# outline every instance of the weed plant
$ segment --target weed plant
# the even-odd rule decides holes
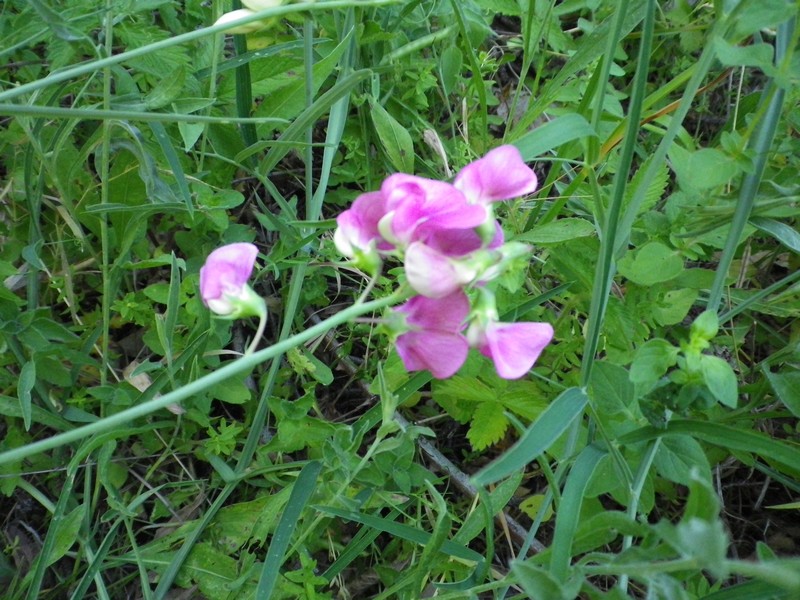
[[[259,3],[239,21],[214,23],[234,7],[220,0],[5,0],[0,7],[0,478],[2,598],[415,599],[800,598],[800,453],[797,418],[800,414],[800,231],[800,65],[797,0],[345,0]],[[503,320],[551,323],[555,338],[524,378],[501,379],[489,359],[474,351],[452,378],[407,371],[394,345],[381,332],[387,308],[403,301],[401,263],[389,260],[373,280],[342,257],[333,239],[337,216],[397,171],[443,181],[498,146],[512,144],[539,177],[538,190],[495,209],[509,240],[533,246],[533,257],[500,282],[496,307]],[[217,319],[200,297],[199,270],[213,250],[232,243],[254,243],[259,253],[250,284],[269,309],[262,337],[257,319]]]

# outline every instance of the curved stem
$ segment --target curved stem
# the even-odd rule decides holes
[[[275,357],[360,315],[378,310],[399,302],[405,298],[406,294],[402,289],[387,297],[365,303],[358,303],[299,333],[264,349],[244,356],[214,371],[171,392],[102,419],[27,445],[0,453],[0,465],[9,464],[39,453],[71,443],[125,424],[133,420],[150,414],[206,390],[210,387],[235,375],[244,372],[265,361]]]

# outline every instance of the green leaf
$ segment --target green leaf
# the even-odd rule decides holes
[[[772,236],[782,244],[796,253],[800,253],[800,233],[785,223],[772,219],[760,217],[752,217],[748,221],[758,229]]]
[[[648,386],[653,384],[666,373],[668,369],[676,364],[679,349],[663,339],[658,338],[649,340],[637,349],[630,371],[630,378],[632,382]]]
[[[598,412],[604,415],[612,415],[624,412],[635,398],[635,387],[632,383],[628,371],[623,367],[607,362],[594,362],[590,384],[591,397],[594,406]]]
[[[752,2],[743,2],[739,0],[734,0],[733,5],[742,5],[735,19],[734,28],[736,38],[740,39],[764,28],[772,28],[792,17],[797,12],[793,8],[793,3],[786,0],[760,0]]]
[[[738,385],[736,376],[730,364],[721,358],[710,355],[701,355],[700,359],[703,378],[706,385],[716,399],[721,403],[732,408],[736,408],[738,401]]]
[[[626,255],[619,263],[619,272],[628,279],[637,284],[645,286],[649,286],[674,279],[683,271],[683,260],[676,251],[659,242],[649,242],[634,252]]]
[[[741,173],[741,169],[734,158],[717,149],[705,148],[692,152],[674,144],[669,152],[670,163],[677,176],[682,187],[688,191],[700,192],[712,189],[727,183],[733,178]]]
[[[682,322],[695,303],[699,295],[699,290],[685,288],[670,290],[663,294],[651,308],[655,321],[661,325],[674,325]]]
[[[516,560],[512,562],[511,569],[513,573],[529,598],[556,600],[572,600],[578,596],[583,578],[575,577],[566,582],[561,582],[542,567],[529,562]]]
[[[393,167],[399,172],[414,173],[414,152],[412,138],[408,131],[373,98],[370,98],[370,114],[382,146]]]
[[[461,73],[461,69],[463,61],[463,56],[461,50],[455,45],[449,45],[442,53],[440,61],[440,76],[445,95],[448,95],[454,91],[458,78]]]
[[[716,311],[706,310],[697,317],[693,322],[690,328],[690,339],[699,338],[708,341],[712,340],[717,334],[719,327],[719,320]]]
[[[524,160],[531,161],[569,142],[587,137],[598,137],[596,133],[588,121],[578,113],[570,113],[556,118],[522,136],[513,143],[519,150]]]
[[[144,103],[147,110],[155,110],[163,108],[179,98],[183,89],[186,78],[186,67],[183,65],[179,65],[170,73],[159,82],[145,98]]]
[[[654,458],[654,464],[660,475],[671,481],[688,486],[692,480],[693,469],[699,471],[705,479],[710,477],[710,466],[704,451],[698,442],[689,436],[683,435],[664,436]]]
[[[498,481],[514,472],[522,470],[550,447],[566,430],[572,422],[582,414],[588,400],[586,393],[581,388],[569,388],[556,398],[550,406],[528,427],[514,446],[489,465],[472,477],[473,481],[476,485],[485,486]]]
[[[766,43],[758,43],[745,46],[735,46],[726,41],[721,37],[717,36],[713,40],[712,44],[719,60],[725,66],[742,66],[757,67],[769,75],[774,72],[773,59],[774,50],[772,46]]]
[[[563,218],[536,227],[519,235],[514,237],[515,241],[529,242],[540,244],[552,244],[587,236],[594,235],[596,231],[594,224],[587,220],[579,218]]]
[[[36,380],[36,366],[34,361],[29,361],[24,364],[20,372],[18,387],[18,395],[19,403],[26,432],[29,431],[32,421],[32,404],[31,391],[33,390]]]
[[[484,402],[480,403],[473,414],[469,429],[467,436],[474,450],[480,451],[499,441],[504,435],[510,422],[504,413],[501,405],[495,402]]]
[[[208,389],[208,394],[213,398],[231,404],[243,404],[251,399],[251,391],[248,389],[243,380],[237,380],[232,378],[214,385]]]
[[[620,436],[619,443],[625,445],[657,438],[667,434],[685,434],[725,449],[757,454],[775,466],[779,464],[781,472],[787,473],[796,478],[800,477],[800,451],[795,445],[782,440],[776,440],[765,434],[745,429],[733,427],[717,422],[706,422],[693,420],[675,419],[668,423],[665,429],[658,429],[648,426]]]
[[[800,417],[800,371],[796,370],[792,371],[784,370],[777,373],[772,373],[766,367],[764,370],[766,376],[776,395],[780,400],[796,417]]]
[[[52,564],[63,557],[76,542],[82,524],[86,506],[82,504],[76,507],[68,514],[54,517],[51,527],[55,527],[52,550],[48,557],[48,565]]]
[[[308,501],[316,488],[317,480],[322,468],[322,463],[315,461],[311,461],[304,466],[294,484],[290,497],[271,540],[256,592],[256,597],[265,599],[271,597],[293,534]]]

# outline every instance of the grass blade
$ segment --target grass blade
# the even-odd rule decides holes
[[[579,388],[570,388],[561,393],[546,410],[528,428],[514,445],[499,458],[477,473],[472,479],[473,483],[478,486],[486,486],[522,469],[549,448],[583,412],[588,400],[585,391]]]
[[[256,598],[266,600],[271,598],[272,592],[278,579],[280,568],[293,533],[304,508],[316,488],[316,480],[322,468],[321,462],[312,461],[303,467],[293,488],[288,502],[273,536],[270,545],[263,567],[262,572],[256,592]]]

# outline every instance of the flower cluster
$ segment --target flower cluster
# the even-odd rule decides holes
[[[405,174],[395,174],[385,179],[379,191],[361,194],[349,209],[339,215],[334,240],[336,247],[358,267],[373,275],[377,273],[385,257],[402,259],[407,281],[416,294],[390,314],[389,327],[395,333],[398,352],[408,371],[427,369],[437,378],[451,377],[466,360],[469,347],[473,347],[493,360],[499,376],[509,379],[523,377],[553,336],[552,326],[545,323],[499,323],[493,295],[486,284],[507,270],[513,261],[528,254],[530,248],[518,242],[505,242],[502,230],[494,216],[493,203],[529,194],[537,188],[537,179],[514,146],[501,146],[461,170],[452,184]],[[472,303],[466,292],[474,289]]]

